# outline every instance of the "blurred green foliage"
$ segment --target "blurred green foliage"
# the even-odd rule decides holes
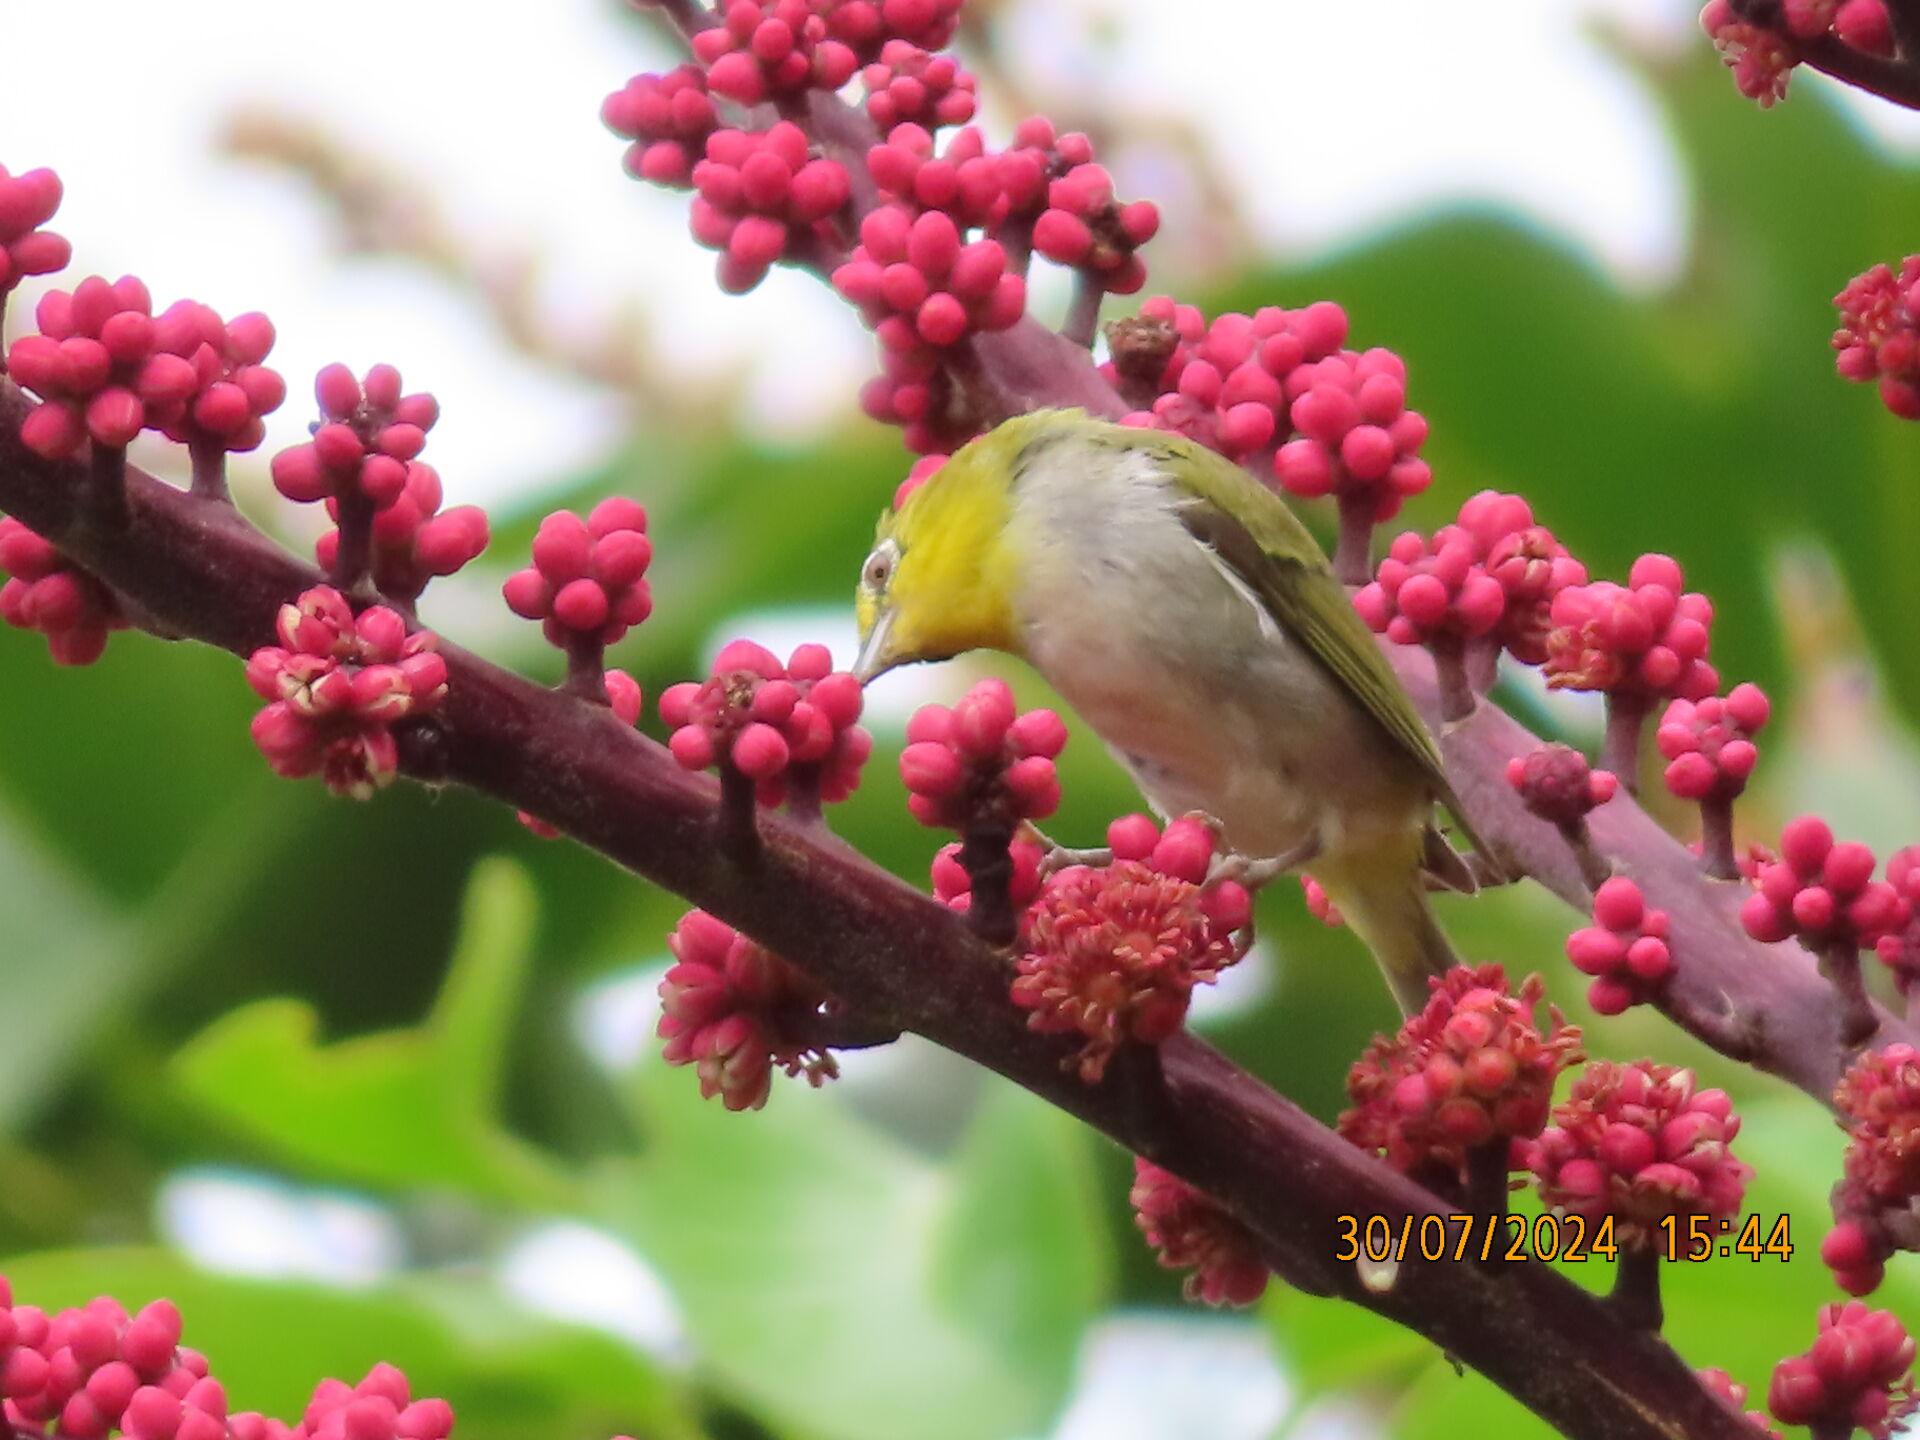
[[[585,1058],[573,1016],[595,982],[657,960],[681,904],[568,845],[537,842],[494,805],[406,788],[361,808],[270,778],[246,739],[251,699],[228,656],[126,636],[90,671],[58,674],[32,639],[0,635],[0,989],[15,1020],[0,1056],[0,1267],[35,1304],[172,1294],[239,1405],[295,1413],[313,1379],[391,1358],[457,1406],[463,1435],[910,1437],[980,1440],[1045,1433],[1062,1404],[1085,1327],[1114,1307],[1179,1303],[1130,1230],[1126,1158],[1002,1083],[927,1065],[924,1083],[778,1089],[766,1113],[735,1117],[697,1099],[692,1077],[649,1060],[616,1077]],[[1782,804],[1820,804],[1834,779],[1842,831],[1900,838],[1915,808],[1913,754],[1843,626],[1782,628],[1777,555],[1809,539],[1832,556],[1832,614],[1855,616],[1900,713],[1920,707],[1920,652],[1905,640],[1920,588],[1911,552],[1920,510],[1920,433],[1832,375],[1828,297],[1853,273],[1916,245],[1920,189],[1803,80],[1791,105],[1757,115],[1699,46],[1669,71],[1642,65],[1692,182],[1693,251],[1678,285],[1628,296],[1553,238],[1496,213],[1434,215],[1329,258],[1245,274],[1198,298],[1212,310],[1332,296],[1349,308],[1357,344],[1387,343],[1407,356],[1438,482],[1407,519],[1430,525],[1483,485],[1520,490],[1597,574],[1620,574],[1641,550],[1669,550],[1720,609],[1714,649],[1727,676],[1762,680],[1782,703],[1750,821],[1763,834]],[[743,610],[842,603],[876,511],[905,464],[893,438],[863,424],[806,447],[772,451],[748,432],[648,433],[589,474],[556,478],[496,524],[494,579],[514,564],[541,512],[621,488],[652,508],[659,614],[620,649],[650,695],[694,670],[713,632]],[[1669,1332],[1689,1358],[1761,1387],[1773,1360],[1811,1338],[1814,1306],[1834,1296],[1815,1255],[1840,1136],[1813,1102],[1708,1054],[1644,1013],[1592,1025],[1559,950],[1571,916],[1535,891],[1448,902],[1444,918],[1471,954],[1540,970],[1600,1054],[1688,1060],[1740,1101],[1754,1212],[1792,1216],[1795,1258],[1668,1267]],[[207,1165],[355,1189],[390,1205],[414,1258],[397,1276],[354,1289],[203,1274],[156,1244],[154,1197],[170,1175]],[[1325,1118],[1338,1112],[1345,1069],[1390,1008],[1352,939],[1314,924],[1286,885],[1263,900],[1263,936],[1280,970],[1274,993],[1209,1027],[1218,1043]],[[1259,1314],[1299,1388],[1296,1416],[1330,1396],[1361,1405],[1395,1436],[1532,1435],[1541,1428],[1476,1377],[1459,1378],[1422,1343],[1347,1307],[1273,1292]],[[692,1346],[687,1364],[527,1313],[488,1269],[510,1237],[554,1216],[585,1219],[632,1243],[670,1285]],[[907,820],[885,733],[865,788],[834,820],[850,841],[903,874],[921,877],[936,841]],[[1085,840],[1138,801],[1086,736],[1070,747],[1062,836]],[[1920,1273],[1899,1262],[1884,1297],[1920,1317]],[[528,636],[507,660],[537,671],[554,663]],[[1598,1261],[1567,1273],[1603,1286]]]

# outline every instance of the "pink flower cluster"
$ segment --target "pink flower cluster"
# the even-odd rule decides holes
[[[1508,762],[1506,778],[1530,813],[1564,830],[1581,826],[1591,810],[1611,800],[1618,791],[1618,779],[1609,771],[1592,769],[1586,755],[1564,744],[1548,743]]]
[[[482,554],[491,540],[487,512],[472,504],[441,510],[445,494],[436,468],[417,460],[407,464],[406,481],[398,499],[374,513],[371,529],[371,568],[374,585],[385,594],[410,602],[416,600],[433,578],[453,574]],[[339,559],[341,537],[338,528],[323,533],[315,543],[315,558],[322,568],[334,573]],[[339,519],[339,500],[330,496],[326,503],[330,516]]]
[[[823,7],[805,0],[732,0],[718,9],[722,24],[698,32],[690,40],[695,58],[706,67],[708,86],[714,93],[745,106],[815,88],[831,92],[847,84],[859,66],[853,48],[830,35],[827,21],[819,12]]]
[[[390,608],[373,605],[355,617],[343,594],[323,585],[282,606],[275,625],[281,644],[255,650],[245,667],[248,682],[267,704],[252,721],[252,736],[276,773],[290,778],[319,774],[334,793],[365,800],[394,779],[399,767],[393,725],[436,710],[447,691],[447,668],[431,631],[408,631],[407,620]]]
[[[1876,860],[1870,848],[1858,842],[1836,842],[1829,826],[1817,817],[1803,816],[1789,822],[1782,830],[1779,861],[1761,867],[1754,892],[1741,907],[1740,918],[1749,936],[1765,944],[1795,938],[1817,952],[1837,945],[1856,949],[1875,946],[1881,938],[1898,932],[1908,919],[1906,903],[1889,882],[1872,880]]]
[[[1575,931],[1566,942],[1566,951],[1575,968],[1594,978],[1588,992],[1588,1002],[1599,1015],[1615,1015],[1654,996],[1673,973],[1673,961],[1667,941],[1668,919],[1665,911],[1648,907],[1637,883],[1620,875],[1605,881],[1594,895],[1593,926]]]
[[[1044,709],[1017,713],[1011,689],[1000,679],[981,680],[952,707],[924,705],[910,718],[900,768],[911,814],[924,825],[964,831],[981,818],[1009,825],[1050,816],[1059,804],[1060,786],[1054,762],[1067,741],[1067,728],[1055,712]]]
[[[48,291],[35,309],[40,334],[23,336],[8,350],[7,369],[16,381],[43,399],[22,424],[21,440],[37,453],[56,460],[74,454],[87,439],[104,447],[123,448],[145,427],[161,429],[176,439],[223,449],[249,449],[264,435],[258,417],[276,408],[284,397],[284,381],[262,363],[273,342],[273,328],[263,315],[248,314],[224,325],[214,312],[193,302],[180,302],[156,319],[146,287],[132,275],[111,284],[98,276],[85,279],[71,292]]]
[[[1502,587],[1506,610],[1494,629],[1494,638],[1523,664],[1542,664],[1546,658],[1546,641],[1551,629],[1551,603],[1562,590],[1587,583],[1587,569],[1564,548],[1547,528],[1535,523],[1529,504],[1519,496],[1484,489],[1465,501],[1453,526],[1443,528],[1435,538],[1465,535],[1473,544],[1475,562]]]
[[[1920,1197],[1920,1053],[1907,1044],[1897,1043],[1861,1054],[1842,1078],[1834,1092],[1834,1106],[1850,1141],[1833,1201],[1837,1224],[1822,1243],[1821,1254],[1841,1288],[1855,1295],[1867,1294],[1882,1282],[1886,1258],[1897,1248],[1920,1248],[1920,1229],[1915,1225],[1914,1204]]]
[[[644,74],[636,76],[602,102],[601,121],[615,133],[632,141],[623,162],[632,177],[678,188],[690,186],[695,161],[705,153],[706,140],[719,126],[718,110],[707,92],[705,72],[698,65],[685,64],[663,75]]]
[[[1199,309],[1162,296],[1146,300],[1136,321],[1122,322],[1113,357],[1101,370],[1138,409],[1124,417],[1123,423],[1177,431],[1238,461],[1254,456],[1291,434],[1291,405],[1311,387],[1318,363],[1341,355],[1348,325],[1344,311],[1332,302],[1317,302],[1296,311],[1266,306],[1252,315],[1227,311],[1208,323]]]
[[[1129,1196],[1138,1226],[1164,1268],[1190,1270],[1182,1286],[1187,1298],[1216,1307],[1253,1305],[1264,1292],[1270,1275],[1251,1233],[1210,1197],[1151,1162],[1135,1157],[1135,1177]]]
[[[1047,207],[1036,219],[1032,233],[1033,249],[1056,263],[1081,270],[1097,279],[1103,289],[1116,294],[1135,294],[1146,281],[1146,268],[1136,251],[1157,233],[1160,222],[1158,208],[1151,201],[1117,202],[1111,177],[1104,166],[1082,162],[1048,183]]]
[[[1004,330],[1019,320],[1025,305],[1025,280],[1008,269],[1006,251],[994,239],[965,240],[953,217],[943,210],[924,210],[916,216],[906,207],[890,204],[869,212],[861,222],[861,242],[848,262],[834,271],[833,286],[859,309],[885,349],[912,359],[954,345],[976,332]]]
[[[1550,608],[1552,628],[1546,640],[1545,668],[1549,687],[1600,691],[1644,701],[1666,696],[1699,701],[1718,690],[1719,677],[1707,660],[1713,607],[1704,595],[1685,591],[1681,567],[1668,556],[1648,553],[1634,563],[1626,587],[1603,581],[1565,587],[1554,596]]]
[[[976,79],[951,56],[931,53],[906,40],[887,40],[878,60],[863,67],[859,77],[867,92],[866,113],[883,134],[906,122],[930,128],[964,124],[973,117],[976,106]]]
[[[275,340],[275,330],[266,315],[253,311],[226,322],[211,307],[188,299],[174,303],[155,322],[155,347],[159,352],[180,356],[194,368],[194,392],[174,420],[161,425],[170,438],[200,450],[245,452],[258,447],[264,438],[263,416],[276,410],[286,398],[285,379],[263,363]]]
[[[1579,1030],[1548,1006],[1549,1026],[1544,1036],[1534,1019],[1545,990],[1538,976],[1529,976],[1517,992],[1511,991],[1501,966],[1457,967],[1435,981],[1425,1011],[1408,1019],[1394,1037],[1378,1036],[1348,1074],[1347,1089],[1352,1105],[1337,1121],[1340,1135],[1406,1173],[1466,1181],[1468,1152],[1495,1142],[1508,1143],[1538,1135],[1547,1118],[1558,1073],[1581,1058]]]
[[[50,1315],[35,1306],[13,1304],[7,1281],[0,1279],[0,1387],[7,1423],[32,1434],[45,1433],[51,1421],[59,1434],[79,1440],[98,1440],[115,1430],[146,1440],[161,1440],[143,1420],[156,1409],[166,1409],[177,1421],[164,1440],[221,1440],[229,1432],[225,1396],[220,1383],[208,1378],[205,1357],[179,1346],[182,1319],[172,1302],[157,1299],[133,1315],[107,1297]]]
[[[292,1426],[254,1411],[229,1413],[225,1387],[209,1374],[205,1356],[181,1345],[182,1317],[172,1301],[157,1299],[133,1314],[108,1296],[50,1315],[35,1306],[13,1304],[9,1285],[0,1277],[0,1389],[6,1422],[22,1435],[52,1434],[74,1440],[103,1440],[114,1432],[133,1440],[447,1440],[455,1417],[443,1399],[412,1400],[405,1374],[389,1364],[376,1365],[357,1387],[329,1379],[318,1384],[301,1420]]]
[[[378,511],[398,502],[406,490],[409,468],[424,447],[426,435],[438,418],[438,405],[429,393],[403,395],[400,372],[384,363],[370,367],[363,383],[342,363],[324,367],[316,377],[315,392],[322,419],[309,442],[282,450],[272,458],[271,471],[276,488],[289,500],[302,503],[331,499],[330,515],[339,520],[338,502],[366,503]]]
[[[763,132],[717,129],[705,139],[705,158],[692,166],[691,178],[696,194],[690,213],[691,234],[700,245],[722,252],[717,271],[720,288],[733,295],[751,290],[793,246],[826,236],[827,220],[846,203],[850,189],[847,171],[838,161],[812,156],[805,132],[790,121],[779,121]]]
[[[43,168],[13,174],[0,165],[0,301],[26,277],[57,272],[65,267],[71,258],[71,247],[64,237],[41,229],[57,212],[64,190],[56,172]]]
[[[792,1076],[804,1073],[814,1087],[839,1073],[834,1059],[816,1043],[816,1023],[831,997],[787,962],[702,910],[693,910],[684,915],[668,942],[676,961],[658,987],[663,1007],[658,1029],[668,1064],[696,1066],[702,1098],[720,1097],[728,1110],[760,1109],[767,1101],[775,1066]]]
[[[1880,397],[1888,409],[1902,418],[1920,420],[1920,296],[1920,254],[1904,258],[1897,276],[1884,264],[1876,265],[1852,280],[1834,299],[1841,322],[1832,339],[1838,373],[1845,378],[1859,383],[1877,379]]]
[[[1117,858],[1106,868],[1071,866],[1052,876],[1023,919],[1012,999],[1029,1012],[1028,1027],[1042,1033],[1081,1034],[1086,1042],[1073,1058],[1082,1081],[1097,1084],[1114,1052],[1128,1040],[1156,1046],[1182,1028],[1195,984],[1210,982],[1241,956],[1229,929],[1215,920],[1205,891],[1194,881],[1155,871],[1147,860]]]
[[[1659,1221],[1667,1216],[1737,1217],[1752,1168],[1735,1158],[1729,1147],[1741,1125],[1726,1094],[1718,1090],[1697,1090],[1691,1070],[1643,1060],[1629,1064],[1594,1060],[1583,1069],[1567,1100],[1553,1110],[1553,1122],[1531,1147],[1529,1163],[1544,1203],[1593,1221],[1612,1216],[1621,1248],[1655,1250]]]
[[[1900,1420],[1915,1412],[1916,1400],[1911,1369],[1917,1352],[1914,1340],[1891,1311],[1871,1311],[1857,1300],[1820,1308],[1817,1338],[1807,1355],[1785,1358],[1776,1367],[1769,1386],[1768,1405],[1775,1418],[1787,1424],[1811,1426],[1817,1434],[1848,1434],[1857,1426],[1877,1440],[1885,1440]]]
[[[129,625],[114,591],[85,570],[74,565],[42,537],[14,518],[0,518],[0,574],[11,576],[0,587],[0,619],[17,628],[36,630],[46,636],[52,660],[61,665],[85,665],[100,658],[111,632]]]
[[[983,132],[970,125],[948,138],[944,150],[937,153],[931,128],[909,121],[890,127],[883,142],[869,148],[866,159],[868,171],[882,199],[899,204],[911,217],[930,209],[946,213],[960,229],[992,229],[1004,224],[1012,208],[1009,175],[1035,194],[1044,193],[1044,173],[1036,159],[1029,168],[1018,168],[1013,157],[1026,152],[988,153]]]
[[[1370,628],[1399,644],[1425,644],[1443,638],[1454,644],[1490,633],[1506,614],[1507,598],[1502,586],[1476,563],[1474,542],[1463,532],[1449,534],[1443,529],[1429,541],[1411,530],[1396,537],[1378,568],[1375,579],[1353,596],[1353,604]]]
[[[754,781],[758,804],[779,805],[794,781],[817,789],[818,798],[833,803],[844,799],[858,786],[860,770],[871,752],[871,735],[856,724],[863,705],[859,682],[846,672],[833,672],[828,648],[814,643],[798,646],[784,667],[773,653],[752,641],[735,640],[721,650],[708,681],[676,683],[661,695],[660,714],[673,731],[668,745],[681,766],[698,771],[722,762]]]
[[[531,546],[533,565],[512,574],[502,587],[507,607],[522,618],[540,620],[547,642],[566,651],[580,645],[603,646],[617,642],[652,612],[651,588],[645,576],[653,554],[644,507],[628,498],[610,497],[597,504],[586,519],[562,509],[543,518]]]
[[[1737,686],[1725,697],[1710,696],[1700,700],[1676,699],[1669,704],[1656,732],[1656,744],[1668,763],[1664,773],[1666,786],[1678,798],[1694,801],[1729,801],[1741,794],[1759,756],[1752,737],[1768,722],[1771,704],[1758,686],[1748,683]]]
[[[1883,0],[1782,0],[1778,11],[1785,33],[1744,20],[1729,0],[1710,0],[1699,16],[1703,28],[1714,42],[1742,94],[1766,108],[1786,96],[1791,71],[1801,58],[1795,44],[1831,34],[1845,46],[1879,57],[1895,53],[1891,24]]]

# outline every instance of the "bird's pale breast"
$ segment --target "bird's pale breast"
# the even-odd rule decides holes
[[[1219,818],[1234,849],[1256,856],[1280,854],[1315,836],[1333,854],[1423,825],[1432,801],[1412,766],[1362,708],[1182,526],[1173,507],[1180,496],[1143,455],[1059,445],[1048,450],[1019,480],[1013,537],[1025,554],[1018,608],[1027,657],[1126,765],[1151,803],[1165,816],[1200,810]]]

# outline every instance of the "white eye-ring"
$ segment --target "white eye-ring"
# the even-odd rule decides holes
[[[899,557],[898,546],[891,538],[880,542],[868,556],[863,566],[862,583],[865,588],[877,593],[884,592],[889,584]]]

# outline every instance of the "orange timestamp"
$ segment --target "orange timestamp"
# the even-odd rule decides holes
[[[1580,1262],[1595,1258],[1617,1260],[1620,1248],[1612,1215],[1590,1222],[1580,1215],[1456,1214],[1397,1217],[1338,1215],[1336,1261],[1401,1262],[1415,1258],[1431,1261],[1515,1261],[1528,1260]],[[1703,1260],[1712,1256],[1786,1260],[1791,1257],[1790,1217],[1782,1213],[1768,1225],[1758,1214],[1747,1216],[1735,1232],[1735,1221],[1700,1215],[1663,1218],[1655,1227],[1655,1250],[1663,1259]]]

